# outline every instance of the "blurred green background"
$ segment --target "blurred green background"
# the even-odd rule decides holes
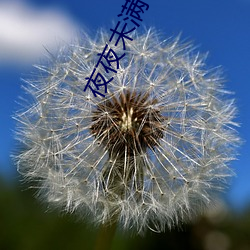
[[[17,176],[15,183],[6,183],[1,179],[0,184],[0,250],[51,250],[60,249],[64,250],[81,249],[94,249],[98,229],[84,223],[76,218],[72,215],[61,215],[56,211],[47,211],[46,206],[34,198],[34,190],[30,190],[24,183],[21,184]],[[112,243],[112,250],[136,250],[141,249],[146,250],[157,249],[186,250],[190,249],[195,250],[250,250],[250,210],[249,208],[237,213],[229,210],[225,205],[222,205],[205,216],[197,218],[195,222],[191,224],[184,224],[179,227],[163,233],[156,233],[149,231],[143,236],[131,235],[131,233],[123,233],[118,230],[116,233]]]

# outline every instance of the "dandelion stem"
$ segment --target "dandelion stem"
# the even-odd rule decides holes
[[[118,223],[114,222],[111,224],[104,224],[100,226],[99,231],[97,235],[96,244],[94,250],[107,250],[111,249],[113,239],[116,231],[117,224]]]

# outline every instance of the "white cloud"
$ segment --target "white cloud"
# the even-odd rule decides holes
[[[0,2],[0,64],[8,62],[12,62],[25,63],[36,60],[44,54],[45,54],[45,47],[53,51],[60,42],[70,42],[76,31],[76,25],[63,13],[56,9],[46,10],[42,11],[33,7],[33,8],[19,1],[20,2]]]

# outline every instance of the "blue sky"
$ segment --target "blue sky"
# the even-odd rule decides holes
[[[210,67],[221,65],[226,79],[225,88],[234,92],[239,112],[237,120],[241,125],[239,132],[244,142],[239,151],[238,160],[231,164],[237,174],[236,178],[232,179],[232,185],[226,197],[234,207],[243,208],[245,204],[250,204],[250,170],[249,166],[250,160],[250,131],[249,127],[250,121],[249,101],[250,95],[250,0],[150,0],[145,0],[149,5],[149,10],[143,15],[143,24],[147,27],[153,26],[166,37],[182,34],[182,38],[193,41],[201,52],[209,52],[207,63]],[[46,54],[43,46],[47,47],[53,51],[54,47],[58,46],[60,39],[69,42],[80,27],[94,36],[97,29],[102,28],[111,28],[112,21],[117,20],[117,15],[121,10],[121,6],[126,0],[109,0],[103,1],[93,0],[89,1],[65,0],[32,0],[18,1],[0,1],[0,82],[1,86],[0,97],[0,106],[1,122],[0,136],[1,140],[0,147],[0,175],[9,180],[15,180],[15,168],[11,166],[10,154],[15,148],[15,143],[13,137],[13,131],[15,127],[15,122],[11,117],[18,106],[17,102],[18,96],[22,95],[21,78],[27,76],[33,70],[31,66]]]

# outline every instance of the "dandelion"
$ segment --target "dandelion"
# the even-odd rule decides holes
[[[98,39],[91,39],[85,33],[79,42],[61,50],[56,57],[52,56],[51,61],[44,66],[37,66],[40,76],[28,81],[25,88],[32,100],[28,98],[28,105],[15,116],[19,123],[18,138],[24,149],[16,158],[19,172],[28,180],[35,181],[38,195],[49,204],[69,213],[77,212],[80,216],[91,218],[95,223],[100,224],[117,222],[124,229],[134,228],[138,232],[142,232],[147,228],[158,231],[163,231],[165,227],[171,227],[191,219],[213,203],[217,192],[225,188],[228,178],[234,174],[227,164],[234,159],[236,145],[239,140],[234,127],[238,125],[233,121],[236,111],[234,103],[227,91],[223,90],[223,81],[217,69],[207,70],[204,64],[205,56],[199,54],[190,43],[181,43],[178,38],[162,40],[156,32],[149,28],[143,35],[138,34],[134,36],[134,40],[126,44],[126,55],[120,61],[120,69],[112,75],[114,79],[108,84],[106,97],[94,97],[90,89],[84,90],[87,78],[91,73],[97,61],[97,54],[101,52],[105,43],[108,39],[108,33],[101,31]],[[99,66],[98,70],[108,79],[112,76]],[[122,46],[118,46],[113,49],[120,55],[124,53]]]

